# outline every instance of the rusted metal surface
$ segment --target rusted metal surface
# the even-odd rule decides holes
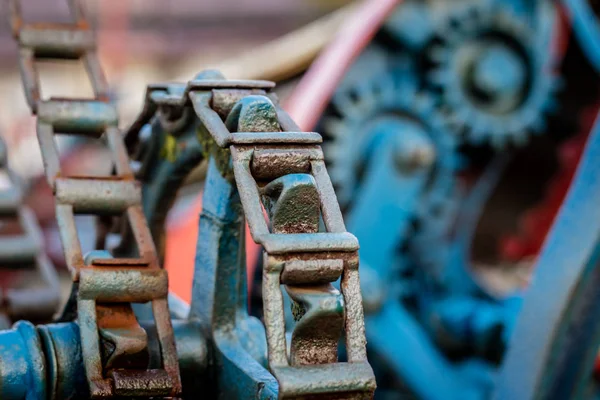
[[[8,276],[8,285],[4,284],[4,290],[0,290],[0,328],[7,328],[10,323],[22,319],[44,322],[50,321],[53,315],[58,309],[60,293],[58,277],[53,265],[44,253],[42,234],[35,216],[31,210],[23,204],[23,192],[19,179],[8,166],[7,147],[0,137],[0,176],[3,182],[0,191],[0,267]],[[10,276],[24,270],[35,270],[43,283],[43,288],[27,287],[20,289],[10,286]]]
[[[182,391],[173,333],[167,305],[167,275],[160,268],[155,247],[141,208],[141,193],[129,165],[129,157],[117,126],[117,114],[114,106],[108,103],[107,84],[97,58],[94,35],[77,0],[69,0],[69,7],[73,20],[72,24],[23,23],[19,0],[9,0],[10,17],[13,33],[19,44],[20,66],[26,98],[33,113],[37,115],[37,132],[47,179],[55,194],[56,214],[66,261],[74,282],[73,293],[77,293],[77,301],[69,302],[62,315],[72,315],[76,306],[81,338],[83,359],[91,398],[110,398],[118,396],[152,397],[177,396]],[[84,259],[74,218],[76,214],[89,214],[101,216],[120,216],[128,224],[137,253],[129,258],[113,258],[110,253],[94,254]],[[80,176],[65,176],[61,172],[59,156],[54,138],[55,134],[76,134],[105,139],[110,150],[115,175],[98,177]],[[36,63],[40,59],[53,61],[81,60],[85,63],[94,92],[94,99],[42,99]],[[161,350],[162,365],[160,370],[147,369],[147,343],[145,331],[139,326],[130,303],[151,302]]]
[[[62,315],[77,314],[78,326],[70,322],[38,328],[50,349],[39,346],[22,350],[50,368],[50,380],[40,379],[36,398],[44,398],[69,389],[60,382],[69,382],[91,398],[138,397],[171,397],[181,395],[180,365],[187,386],[182,390],[185,398],[193,398],[201,391],[218,398],[277,398],[372,399],[376,383],[366,357],[363,311],[358,279],[358,241],[346,231],[331,183],[325,168],[318,133],[302,133],[268,93],[272,83],[228,81],[209,71],[187,85],[171,86],[162,97],[150,90],[148,99],[157,104],[148,106],[128,136],[133,144],[142,145],[135,127],[143,127],[154,115],[162,125],[190,129],[197,143],[190,157],[165,141],[168,151],[159,153],[170,163],[185,155],[173,182],[181,183],[190,164],[208,157],[209,164],[203,211],[200,220],[193,300],[187,321],[178,323],[174,332],[167,306],[167,277],[157,261],[157,253],[140,204],[145,191],[133,180],[124,146],[115,127],[108,125],[105,134],[113,153],[116,175],[107,177],[63,177],[52,141],[57,122],[78,132],[88,124],[90,132],[98,129],[94,117],[76,113],[82,124],[68,120],[69,111],[61,111],[57,120],[47,114],[44,129],[39,135],[47,163],[47,177],[55,193],[58,220],[66,258],[74,279],[73,300]],[[82,255],[73,215],[83,212],[101,216],[123,215],[129,229],[122,232],[121,254],[101,249]],[[253,239],[265,247],[265,326],[248,314],[243,231],[244,215],[248,220]],[[296,321],[287,355],[281,283],[287,285],[286,292],[293,301]],[[21,398],[22,382],[32,379],[37,367],[26,359],[7,398]],[[139,324],[131,303],[152,303],[154,322]],[[62,329],[71,337],[71,350],[62,348],[51,335]],[[340,362],[337,343],[345,337],[347,361]],[[81,349],[74,361],[63,366],[65,354]],[[172,138],[190,140],[185,131],[174,131]],[[2,340],[22,341],[10,330]],[[161,191],[175,186],[164,185],[154,192],[165,199]],[[340,278],[342,287],[339,291],[330,284]],[[181,333],[177,343],[179,354],[175,352],[176,331]],[[83,384],[81,363],[86,374]]]
[[[345,228],[330,180],[324,166],[319,134],[301,132],[268,91],[273,86],[262,82],[221,80],[214,71],[205,71],[186,85],[154,85],[148,88],[144,110],[125,137],[131,151],[142,144],[144,127],[152,123],[152,135],[157,135],[169,125],[159,117],[161,108],[170,107],[169,112],[184,119],[186,108],[194,110],[199,125],[189,120],[171,134],[179,144],[186,143],[192,129],[209,161],[200,225],[190,318],[199,318],[214,349],[217,387],[220,396],[239,398],[244,393],[254,393],[262,399],[276,394],[280,398],[372,398],[376,383],[366,357],[362,303],[358,281],[357,241]],[[245,264],[243,260],[242,209],[254,241],[265,247],[265,329],[247,314]],[[288,284],[286,291],[294,301],[297,321],[290,343],[291,353],[288,360],[281,284]],[[347,363],[338,361],[338,343],[342,336],[346,338]],[[151,158],[142,158],[145,177],[157,176],[157,166],[145,169]],[[183,179],[180,173],[192,169],[180,165],[172,180],[181,186]],[[239,377],[236,385],[228,384],[227,377],[233,374]],[[342,277],[341,291],[334,289],[331,283]],[[266,361],[275,380],[263,369]],[[146,209],[148,217],[157,212],[156,208]],[[267,348],[260,344],[266,332]],[[145,185],[153,185],[152,178],[146,178]],[[263,206],[269,215],[265,220]]]
[[[84,369],[84,365],[80,341],[80,331],[77,323],[71,322],[42,325],[35,327],[30,322],[20,321],[10,330],[0,331],[0,369],[2,376],[0,383],[0,397],[4,400],[40,399],[60,400],[89,398],[89,389]],[[149,363],[150,371],[146,374],[141,374],[124,369],[112,371],[110,376],[115,379],[119,394],[125,397],[137,396],[140,392],[165,393],[172,384],[168,375],[163,371],[155,369],[161,367],[160,342],[153,323],[143,323],[148,335]],[[207,379],[208,369],[208,355],[206,343],[197,321],[174,321],[174,332],[183,380],[186,387],[196,388],[195,382]],[[189,398],[197,398],[198,391],[189,393]]]
[[[301,135],[282,131],[281,127],[276,130],[279,138],[265,142],[253,141],[252,146],[234,141],[231,150],[236,184],[253,239],[265,247],[264,282],[264,310],[270,370],[279,381],[279,398],[285,398],[303,395],[326,396],[345,391],[346,398],[362,398],[371,396],[375,388],[375,381],[366,359],[362,303],[357,279],[353,275],[359,271],[354,236],[346,234],[340,210],[322,159],[314,156],[313,145],[298,140],[286,145],[287,136]],[[318,261],[332,259],[343,263],[341,294],[330,285],[321,283],[327,272],[310,274],[316,282],[307,277],[302,287],[288,285],[288,291],[298,311],[296,315],[297,323],[292,333],[291,354],[288,361],[282,303],[281,274],[288,262],[300,263],[307,262],[324,270],[328,270],[328,263]],[[267,119],[277,119],[278,110],[267,97],[248,96],[238,103],[226,120],[226,126],[231,131],[256,131],[264,129],[264,124],[255,125],[253,121],[267,115]],[[279,176],[270,176],[266,181],[254,176],[251,166],[254,152],[277,150],[282,157],[276,170]],[[318,378],[305,381],[300,389],[294,382],[294,375],[320,369],[321,365],[328,366]],[[338,363],[337,344],[345,328],[348,363]],[[309,149],[310,170],[305,173],[298,173],[299,159],[306,158],[304,150]],[[347,372],[358,364],[368,366],[358,377]],[[325,229],[319,232],[318,218],[323,218]],[[268,225],[262,212],[263,204],[269,215]],[[331,385],[331,377],[338,382]]]

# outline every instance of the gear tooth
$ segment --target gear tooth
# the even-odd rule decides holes
[[[346,116],[347,111],[347,107],[351,104],[348,94],[340,92],[339,92],[335,94],[331,100],[331,102],[333,105],[339,112],[342,116]]]
[[[498,121],[495,123],[488,123],[488,134],[496,136],[505,136],[509,135],[511,130],[518,130],[518,128],[514,129],[511,125],[519,125],[518,121],[512,121]]]
[[[553,97],[549,97],[546,102],[544,108],[545,111],[550,114],[554,114],[558,112],[560,108],[560,107],[559,103],[557,99]]]
[[[429,51],[429,56],[432,61],[436,63],[443,63],[448,62],[448,60],[450,56],[449,52],[447,48],[441,45],[434,45]]]
[[[507,145],[509,141],[508,138],[510,138],[510,135],[505,132],[506,133],[504,133],[500,135],[493,135],[492,138],[492,146],[500,151],[506,149]]]
[[[473,115],[470,110],[469,108],[461,108],[456,111],[456,115],[459,120],[464,124],[469,124],[469,122],[474,120]]]
[[[356,104],[363,105],[372,102],[375,95],[375,90],[376,85],[371,82],[365,81],[361,81],[361,83],[355,87],[356,89],[356,95],[357,99]]]
[[[339,111],[341,115],[345,118],[351,119],[360,112],[360,106],[356,100],[353,100],[351,96],[348,94],[341,96],[337,96],[333,101],[334,105]]]
[[[402,89],[404,85],[391,78],[387,80],[387,84],[385,85],[381,94],[382,100],[388,103],[392,103],[399,100],[401,101],[404,99],[400,96],[404,96]]]
[[[487,132],[487,126],[484,124],[480,122],[474,122],[472,123],[471,124],[471,135],[474,136],[478,137],[482,137],[486,136]]]
[[[434,99],[430,96],[426,95],[423,95],[422,106],[422,112],[426,112],[426,113],[431,115],[431,114],[435,113],[435,103]],[[436,115],[437,117],[437,112]]]
[[[452,127],[452,130],[456,132],[462,132],[465,128],[464,120],[460,119],[457,114],[449,114],[447,118],[447,122],[450,127]]]
[[[418,110],[420,114],[428,114],[432,111],[433,105],[432,99],[428,96],[422,93],[420,93],[414,97],[413,103],[414,107]]]
[[[527,117],[522,118],[509,120],[502,125],[498,129],[500,133],[505,132],[509,132],[507,133],[514,132],[519,133],[524,135],[527,133],[525,126],[524,121]]]
[[[527,144],[529,140],[527,135],[522,132],[518,131],[512,131],[511,134],[512,141],[516,147],[523,147]]]
[[[478,21],[474,19],[465,19],[462,24],[462,28],[461,31],[465,34],[471,35],[475,33],[478,29],[479,25]]]
[[[464,128],[464,127],[462,124],[454,122],[448,121],[448,128],[455,136],[458,135],[458,136],[463,134]]]

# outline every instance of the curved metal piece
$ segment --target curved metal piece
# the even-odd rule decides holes
[[[587,392],[594,362],[600,342],[600,264],[598,260],[600,237],[600,214],[596,200],[600,195],[600,170],[597,165],[600,154],[600,119],[599,115],[569,192],[538,259],[533,280],[526,294],[525,299],[501,373],[495,399],[552,399],[579,398]]]
[[[216,397],[218,395],[224,398],[243,398],[249,395],[264,399],[277,397],[277,382],[266,369],[266,344],[264,328],[257,319],[248,315],[247,308],[246,266],[244,249],[243,220],[238,193],[229,170],[221,167],[222,163],[210,158],[201,217],[191,304],[189,318],[200,321],[204,334],[210,341],[214,359],[213,373],[216,385],[205,386],[204,390],[210,389]]]
[[[310,287],[286,285],[286,290],[294,305],[294,318],[296,322],[292,335],[290,355],[290,363],[295,366],[300,365],[330,364],[338,362],[338,343],[344,328],[344,302],[340,292],[330,284],[325,284],[319,287]]]
[[[590,63],[599,74],[600,72],[600,10],[593,11],[591,4],[592,0],[564,0],[563,2],[571,16],[573,29],[578,39],[580,44]]]

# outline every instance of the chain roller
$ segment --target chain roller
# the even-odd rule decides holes
[[[3,268],[34,269],[38,274],[43,286],[29,289],[7,289],[0,295],[0,326],[4,318],[6,324],[24,318],[40,322],[50,320],[53,314],[57,311],[60,293],[58,277],[53,265],[43,251],[43,240],[40,228],[33,212],[27,206],[23,205],[23,192],[18,178],[9,167],[8,162],[7,147],[2,139],[0,139],[0,177],[1,181],[0,198],[0,264]]]
[[[77,307],[84,364],[92,398],[177,396],[181,391],[178,363],[167,301],[167,273],[160,268],[155,247],[142,211],[140,185],[135,180],[129,165],[129,158],[117,125],[117,113],[115,107],[108,103],[108,86],[97,58],[94,34],[84,16],[80,2],[73,0],[68,1],[73,24],[24,23],[19,0],[9,0],[13,33],[19,44],[20,69],[27,100],[33,113],[37,115],[37,133],[48,182],[55,194],[56,214],[66,262],[78,290]],[[90,214],[100,216],[124,216],[130,226],[137,248],[137,256],[130,258],[114,258],[103,253],[94,253],[84,259],[75,221],[75,214]],[[108,176],[66,176],[61,172],[59,156],[54,136],[58,134],[73,134],[105,139],[110,150],[115,174]],[[66,60],[80,60],[84,62],[94,91],[93,99],[42,98],[36,62],[41,59],[53,61]],[[137,321],[130,303],[142,303],[151,302],[161,349],[162,369],[147,369],[148,362],[147,335]]]

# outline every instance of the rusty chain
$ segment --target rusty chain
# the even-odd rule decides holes
[[[204,152],[220,160],[218,164],[232,175],[253,240],[264,247],[264,318],[267,340],[269,369],[279,382],[279,398],[294,398],[298,396],[314,396],[318,398],[371,398],[375,387],[374,377],[366,357],[363,311],[358,276],[358,241],[346,230],[320,148],[321,136],[317,133],[302,132],[278,104],[271,82],[226,80],[217,73],[207,70],[185,86],[178,84],[155,84],[148,87],[144,109],[125,137],[129,149],[136,149],[143,128],[155,115],[171,137],[182,137],[190,126],[195,131]],[[296,323],[291,338],[289,357],[281,285],[292,299]],[[338,343],[342,336],[346,339],[347,362],[338,362]],[[199,125],[190,124],[191,110],[196,114]],[[331,283],[341,278],[341,294]],[[138,171],[142,176],[147,166],[142,163]],[[182,142],[180,147],[189,150],[189,142]],[[174,174],[181,183],[185,177]],[[228,149],[224,157],[217,154]]]
[[[73,25],[23,24],[19,0],[9,0],[12,28],[20,47],[20,65],[26,96],[33,113],[37,115],[37,131],[47,179],[55,194],[57,218],[66,261],[73,277],[84,367],[92,398],[139,397],[172,397],[181,394],[181,381],[167,301],[167,274],[160,267],[155,246],[141,206],[141,190],[130,166],[126,148],[140,126],[136,122],[123,143],[118,127],[116,110],[108,101],[106,82],[96,56],[94,36],[78,2],[69,1]],[[263,81],[227,81],[212,72],[173,92],[171,85],[154,85],[148,89],[148,102],[140,120],[149,118],[157,109],[166,125],[189,117],[190,104],[200,122],[199,137],[205,152],[218,159],[224,169],[230,168],[253,239],[265,249],[264,305],[269,367],[278,382],[280,398],[314,397],[327,398],[371,398],[375,388],[374,376],[366,358],[363,312],[358,277],[358,242],[354,236],[346,232],[339,207],[324,165],[320,134],[302,132],[279,106],[270,90],[275,84]],[[62,175],[54,134],[75,134],[105,139],[111,152],[115,175],[98,177]],[[42,99],[36,65],[38,59],[84,60],[94,91],[93,99]],[[75,220],[75,214],[92,214],[100,217],[119,216],[128,223],[123,239],[130,235],[137,246],[137,254],[129,258],[117,257],[105,251],[95,251],[83,257]],[[132,303],[151,303],[160,345],[162,369],[149,369],[148,337],[133,312]],[[294,302],[296,324],[288,357],[281,284]],[[343,336],[346,341],[347,362],[339,362],[337,346]],[[341,279],[341,294],[331,283]]]
[[[23,204],[23,192],[19,179],[9,167],[8,162],[7,146],[0,137],[0,268],[11,271],[35,270],[43,286],[20,289],[12,288],[0,292],[0,327],[7,327],[19,319],[26,319],[39,322],[49,321],[57,310],[60,296],[60,289],[57,273],[43,249],[43,237],[35,216],[31,209]]]
[[[129,159],[117,123],[116,107],[108,103],[108,86],[98,60],[94,33],[84,16],[80,2],[69,0],[69,7],[73,20],[73,24],[24,23],[19,0],[9,0],[11,27],[19,45],[19,64],[27,101],[33,114],[37,115],[37,133],[48,183],[54,191],[57,220],[67,266],[72,274],[85,370],[92,398],[139,397],[177,397],[181,391],[179,369],[167,300],[168,290],[167,274],[159,265],[155,247],[142,211],[140,188],[129,166]],[[100,216],[122,216],[128,223],[137,247],[137,253],[133,258],[115,257],[106,252],[92,252],[86,258],[82,253],[75,218],[75,214],[88,214]],[[65,176],[61,171],[59,155],[54,138],[55,134],[74,134],[105,140],[110,150],[115,174],[108,176]],[[37,60],[80,60],[84,62],[94,91],[92,99],[59,98],[42,99],[36,64]],[[162,361],[162,369],[148,369],[148,340],[146,332],[137,322],[131,303],[151,303],[159,339]]]

